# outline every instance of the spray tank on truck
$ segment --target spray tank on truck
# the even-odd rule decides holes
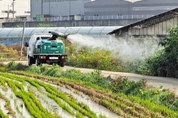
[[[61,37],[66,39],[68,35],[67,35],[60,33],[54,32],[50,32],[48,33],[36,33],[32,35],[28,43],[27,41],[25,44],[26,48],[27,46],[27,51],[28,65],[36,64],[37,66],[43,63],[51,64],[55,63],[62,67],[64,67],[64,64],[67,58],[67,55],[65,53],[65,45],[62,40],[59,40],[56,38]]]

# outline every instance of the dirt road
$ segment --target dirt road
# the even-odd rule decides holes
[[[138,81],[142,79],[146,80],[147,81],[147,85],[154,86],[152,87],[157,87],[157,88],[161,86],[163,86],[164,89],[170,89],[172,92],[173,90],[178,97],[178,79],[174,78],[162,77],[148,76],[131,73],[119,72],[103,71],[101,71],[102,75],[105,76],[109,76],[109,75],[113,78],[118,78],[116,77],[123,76],[128,77],[128,79],[136,81]],[[66,66],[62,68],[64,69],[62,70],[71,69],[75,69],[79,70],[84,73],[86,73],[94,71],[93,69],[79,68],[72,67],[68,66]],[[19,62],[21,63],[26,65],[28,63],[25,61],[21,61]],[[3,64],[5,64],[9,63],[7,62],[5,63]],[[18,61],[16,61],[18,62],[20,61]]]

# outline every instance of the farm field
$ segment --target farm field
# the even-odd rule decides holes
[[[69,79],[64,77],[51,77],[39,74],[33,74],[26,71],[11,71],[1,68],[0,77],[0,102],[2,103],[0,107],[0,117],[5,118],[54,118],[115,118],[120,118],[124,117],[128,118],[139,117],[148,118],[157,117],[161,118],[170,117],[177,117],[178,115],[175,111],[170,109],[167,107],[155,104],[148,100],[143,100],[138,97],[124,95],[123,93],[116,93],[104,88],[94,85],[91,83],[81,81],[73,79]]]
[[[29,118],[33,117],[42,118],[62,118],[89,117],[93,118],[94,117],[103,118],[104,116],[108,117],[112,117],[119,118],[117,114],[112,112],[100,105],[92,101],[89,96],[86,95],[82,93],[76,89],[74,89],[68,85],[65,86],[58,82],[55,84],[50,84],[30,77],[20,76],[16,74],[2,73],[0,73],[1,75],[1,89],[0,87],[1,93],[1,99],[2,103],[3,103],[1,107],[5,117],[6,115],[4,114],[9,114],[8,116],[10,117],[14,117],[18,118],[22,117]]]

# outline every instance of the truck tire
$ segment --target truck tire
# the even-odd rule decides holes
[[[28,57],[28,66],[31,66],[33,63],[33,58],[29,56]]]
[[[35,62],[36,66],[39,66],[41,63],[40,59],[37,57],[36,58]]]
[[[62,61],[58,63],[59,66],[64,67],[64,61]]]

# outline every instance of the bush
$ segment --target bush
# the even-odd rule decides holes
[[[21,64],[22,63],[17,63],[13,61],[14,62],[9,62],[7,65],[8,70],[23,70],[27,67]]]
[[[111,51],[106,50],[94,49],[83,48],[80,50],[76,52],[77,49],[73,46],[71,46],[71,50],[69,47],[67,50],[67,54],[69,54],[68,56],[67,65],[79,67],[92,68],[102,70],[106,70],[119,71],[123,71],[122,67],[119,64],[117,57],[117,55],[115,56],[113,56]]]
[[[42,73],[41,70],[40,66],[33,65],[29,66],[26,70],[26,71],[33,73],[41,74]]]
[[[174,28],[172,28],[170,29],[169,34],[169,38],[167,38],[160,42],[160,45],[164,46],[164,48],[163,50],[158,52],[155,56],[148,58],[143,65],[139,68],[139,72],[141,73],[145,73],[151,75],[161,76],[170,77],[178,77],[178,26]]]
[[[127,95],[139,95],[140,93],[140,89],[143,89],[145,87],[145,83],[147,83],[143,80],[141,80],[137,82],[128,80],[126,77],[120,77],[112,81],[112,86],[111,88],[113,92],[117,93],[121,92]]]
[[[42,74],[44,75],[56,77],[61,77],[62,70],[61,67],[58,66],[58,65],[54,65],[50,68],[48,68],[48,69],[43,66],[42,65],[40,69]]]

